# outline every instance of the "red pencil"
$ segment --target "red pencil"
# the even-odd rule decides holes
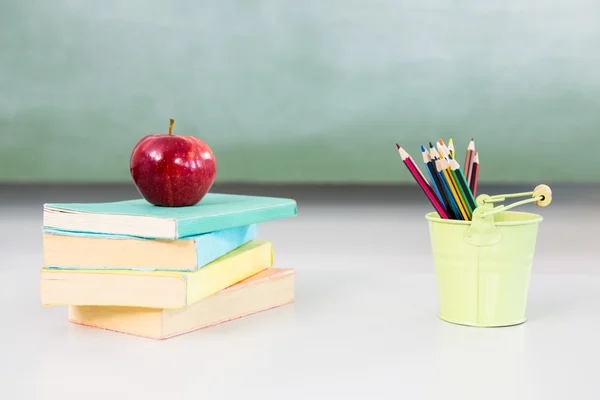
[[[422,173],[412,158],[401,146],[397,144],[397,147],[401,158],[411,173],[413,177],[417,182],[441,218],[446,219],[450,219],[439,199]]]
[[[476,197],[479,172],[479,165],[480,167],[479,161],[478,152],[475,152],[473,159],[473,161],[471,171],[471,178],[469,184],[470,187],[474,197]]]

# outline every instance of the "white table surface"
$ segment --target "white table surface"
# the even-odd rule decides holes
[[[419,205],[353,205],[333,207],[326,204],[300,204],[299,216],[291,220],[271,222],[260,227],[261,238],[274,240],[276,266],[296,268],[296,303],[164,341],[153,340],[69,324],[65,307],[43,308],[39,302],[39,269],[41,265],[41,205],[21,204],[1,205],[0,311],[3,319],[0,331],[0,399],[262,399],[524,399],[599,399],[600,395],[600,260],[594,255],[600,242],[588,221],[599,221],[600,212],[588,203],[569,208],[558,205],[544,211],[530,291],[527,322],[515,327],[483,329],[452,325],[437,318],[437,298],[426,225],[422,217],[427,207]]]

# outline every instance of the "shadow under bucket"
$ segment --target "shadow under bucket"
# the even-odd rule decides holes
[[[443,219],[435,212],[429,213],[424,217],[428,220],[438,292],[440,312],[439,316],[442,320],[456,324],[479,327],[496,327],[516,325],[526,321],[526,309],[529,286],[539,224],[544,219],[539,215],[525,212],[507,211],[492,213],[489,207],[482,206],[474,210],[472,221]]]

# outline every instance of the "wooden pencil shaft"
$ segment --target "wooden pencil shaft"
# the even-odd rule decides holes
[[[441,182],[448,197],[454,215],[454,219],[462,220],[462,214],[454,196],[451,187],[451,183],[448,181],[447,176],[444,172],[440,159],[437,159],[435,162],[436,169]]]
[[[442,166],[442,173],[443,173],[449,188],[449,194],[454,201],[457,207],[458,213],[462,219],[466,220],[466,215],[463,209],[461,204],[460,199],[457,194],[453,183],[451,175],[447,169]]]
[[[435,179],[436,173],[432,174],[431,165],[432,164],[430,155],[427,151],[423,151],[422,154],[423,160],[429,176],[431,181],[431,185],[436,192],[436,193],[443,204],[442,204],[446,209],[448,212],[447,205],[442,197],[442,193],[440,192],[438,183]]]
[[[468,215],[464,207],[461,197],[458,192],[456,185],[456,183],[453,178],[451,171],[445,167],[443,171],[446,175],[446,179],[447,179],[453,195],[462,216],[464,220],[468,220]]]
[[[449,219],[449,216],[443,208],[435,196],[430,186],[422,179],[422,174],[417,173],[416,163],[415,165],[411,158],[408,158],[403,161],[407,167],[433,206],[442,219]]]
[[[467,182],[470,182],[471,180],[473,168],[473,164],[477,153],[474,150],[473,152],[472,150],[470,159],[469,161],[468,172],[465,173],[465,175]]]
[[[442,201],[449,216],[453,219],[455,219],[454,213],[451,206],[449,199],[437,172],[434,166],[432,161],[430,161],[426,164],[429,171],[431,177],[436,187],[440,197]]]
[[[465,178],[461,170],[458,166],[458,163],[456,163],[452,170],[456,173],[457,180],[460,185],[469,206],[471,214],[476,207],[475,196],[473,195],[469,186],[467,183]]]
[[[453,186],[454,191],[455,190],[459,203],[460,201],[461,210],[464,214],[465,220],[470,220],[471,218],[471,214],[467,205],[466,202],[456,178],[454,174],[450,168],[448,172],[451,178]]]
[[[467,193],[466,188],[461,182],[460,178],[456,170],[451,170],[455,181],[457,183],[458,195],[461,196],[461,200],[463,203],[464,208],[467,213],[468,218],[471,219],[472,217],[473,208],[471,206],[470,202],[468,201],[468,197]]]
[[[409,158],[405,161],[409,163],[411,169],[416,172],[416,173],[415,178],[420,177],[419,182],[422,183],[427,192],[427,194],[431,194],[433,198],[439,201],[439,199],[435,194],[433,189],[427,180],[414,161],[410,156]]]
[[[435,180],[433,175],[431,174],[430,161],[426,163],[425,164],[425,168],[426,168],[431,181],[431,185],[432,187],[435,191],[438,196],[438,199],[442,200],[442,204],[443,202],[443,200],[439,191],[439,189],[436,181]]]
[[[423,173],[418,167],[412,158],[413,157],[409,157],[409,158],[414,166],[415,170],[416,170],[423,180],[427,185],[427,186],[431,186],[430,185]]]
[[[473,160],[474,150],[474,142],[472,139],[469,144],[467,149],[465,163],[463,167],[464,171],[464,174],[467,179],[467,181],[470,181],[470,173]]]
[[[473,172],[471,178],[470,184],[470,188],[473,194],[473,196],[476,196],[477,191],[477,187],[479,171],[479,163],[475,163],[473,166]]]
[[[461,219],[466,220],[466,216],[459,198],[458,197],[455,189],[450,175],[447,170],[443,170],[443,173],[448,184],[449,190],[452,197],[456,205],[457,209],[457,213],[460,215]]]
[[[465,176],[468,176],[470,166],[470,162],[472,155],[472,151],[468,150],[467,150],[465,161],[463,168]]]
[[[478,152],[475,152],[473,157],[471,169],[472,173],[471,176],[467,177],[467,181],[472,191],[476,193],[476,190],[479,172],[479,157]]]
[[[444,175],[443,171],[438,171],[438,175],[444,189],[444,190],[448,197],[450,205],[450,209],[452,210],[452,218],[455,219],[462,220],[462,215],[455,201],[445,175]]]
[[[412,163],[413,167],[418,174],[420,175],[424,182],[426,186],[430,186],[429,183],[410,155],[402,148],[397,143],[399,153],[401,157],[401,159],[406,163],[407,158]]]
[[[440,203],[440,201],[437,197],[433,190],[424,176],[412,158],[400,145],[396,144],[401,158],[411,174],[427,197],[433,206],[440,217],[445,219],[449,219],[449,216],[446,211]]]
[[[460,189],[457,182],[449,162],[444,158],[440,163],[441,168],[445,170],[448,174],[449,179],[452,189],[454,189],[457,205],[463,205],[462,211],[466,212],[466,209],[464,201],[460,192]]]

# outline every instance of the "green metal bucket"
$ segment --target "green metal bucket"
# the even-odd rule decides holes
[[[496,327],[516,325],[526,321],[526,309],[529,286],[539,224],[543,219],[540,215],[522,212],[495,210],[488,206],[483,205],[474,210],[472,221],[450,220],[440,218],[436,212],[427,214],[439,300],[439,316],[442,320],[456,324],[479,327]]]

